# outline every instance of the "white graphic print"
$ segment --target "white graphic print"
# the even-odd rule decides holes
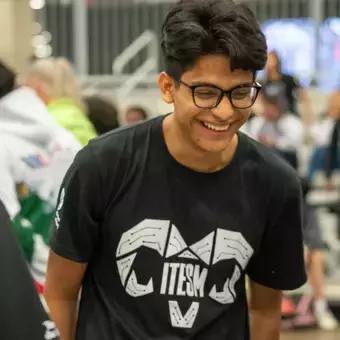
[[[187,250],[182,253],[183,254],[178,255],[178,257],[183,258],[194,259],[198,260],[198,257],[191,252],[190,250]]]
[[[60,336],[60,334],[56,327],[55,323],[49,320],[47,320],[42,323],[42,324],[45,330],[44,337],[45,340],[49,340],[58,339],[56,338]]]
[[[227,278],[226,282],[225,282],[223,291],[219,292],[217,292],[216,287],[216,285],[214,285],[209,294],[210,298],[222,304],[226,304],[233,303],[236,298],[235,285],[241,276],[241,272],[237,265],[235,267],[234,273],[231,279]]]
[[[57,229],[59,229],[60,223],[60,213],[64,203],[65,193],[65,188],[64,188],[61,190],[59,202],[56,210],[55,219],[55,225]]]
[[[166,257],[167,258],[177,254],[181,252],[185,249],[187,248],[187,246],[181,235],[175,225],[172,225],[172,228],[168,244],[167,252]]]
[[[197,302],[193,302],[188,310],[184,316],[182,314],[181,310],[177,301],[169,301],[169,307],[171,322],[173,326],[173,327],[180,328],[192,328],[194,322],[198,313],[199,309],[199,303]]]
[[[248,261],[251,257],[253,253],[253,249],[249,244],[244,238],[241,233],[221,229],[217,229],[215,251],[213,261],[213,265],[223,260],[231,259],[235,258],[242,268],[244,270]]]
[[[213,242],[213,240],[215,232],[212,232],[207,236],[203,239],[191,246],[190,247],[191,250],[204,262],[208,265],[210,265],[210,260],[212,252]]]
[[[137,282],[137,278],[134,270],[132,272],[128,280],[126,288],[126,291],[129,295],[137,297],[147,295],[153,292],[153,281],[151,277],[147,285],[141,285]]]
[[[146,219],[141,222],[137,225],[128,231],[123,234],[119,243],[116,254],[117,257],[121,256],[134,251],[143,246],[154,249],[154,250],[158,251],[161,256],[163,256],[165,248],[166,239],[168,234],[169,226],[169,221],[160,220],[156,220]]]
[[[159,220],[145,219],[122,235],[116,251],[118,273],[125,291],[132,297],[139,297],[151,294],[158,291],[151,276],[146,286],[138,283],[138,274],[133,267],[139,248],[146,247],[157,251],[165,260],[158,294],[173,297],[168,301],[169,309],[169,318],[173,328],[192,328],[198,315],[200,302],[194,300],[187,311],[183,311],[174,297],[187,297],[197,300],[204,299],[207,291],[210,299],[222,305],[231,304],[236,300],[236,293],[235,286],[242,276],[242,272],[245,268],[254,251],[250,245],[239,232],[218,229],[192,245],[188,246],[176,226],[165,220]],[[221,291],[217,291],[216,284],[208,288],[206,286],[209,268],[219,262],[232,259],[236,260],[232,276],[226,279]],[[182,263],[177,260],[187,261],[191,263]]]
[[[117,265],[119,273],[121,280],[123,286],[125,286],[126,279],[129,273],[133,263],[137,255],[137,253],[133,253],[133,254],[129,256],[117,261]]]

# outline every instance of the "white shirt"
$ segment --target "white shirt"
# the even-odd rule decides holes
[[[247,134],[252,138],[259,141],[262,134],[270,135],[276,138],[276,149],[283,151],[298,151],[302,144],[303,134],[303,127],[300,119],[294,115],[288,112],[281,115],[275,122],[267,121],[264,117],[260,116],[256,116],[249,122],[246,125],[241,131]]]

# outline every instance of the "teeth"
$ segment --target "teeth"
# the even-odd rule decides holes
[[[230,125],[220,126],[213,125],[205,122],[203,122],[204,126],[212,130],[217,131],[224,131],[228,130],[228,129]]]

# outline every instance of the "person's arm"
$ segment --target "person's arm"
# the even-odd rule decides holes
[[[42,304],[18,243],[14,230],[4,206],[0,200],[0,270],[2,274],[0,281],[0,339],[21,340],[44,340],[46,339],[55,340],[59,339],[59,334],[54,324],[49,318]]]
[[[279,290],[272,289],[257,283],[254,281],[250,280],[249,287],[250,291],[249,300],[250,320],[251,340],[278,340],[280,335],[281,315],[281,304],[282,292]]]
[[[66,259],[58,255],[51,250],[49,257],[45,288],[44,289],[44,295],[50,311],[52,319],[54,320],[60,331],[61,340],[73,340],[75,337],[77,317],[77,310],[78,298],[84,274],[86,269],[86,265],[81,263],[77,263]]]
[[[249,308],[252,340],[274,340],[279,339],[280,329],[281,301],[281,295],[283,290],[292,290],[298,288],[306,282],[306,275],[304,261],[302,226],[302,197],[299,179],[292,174],[285,179],[279,178],[273,179],[272,192],[268,209],[268,222],[267,227],[263,235],[260,247],[251,260],[247,269],[247,273],[250,279],[250,297]]]
[[[101,179],[95,157],[91,150],[91,145],[87,145],[76,157],[64,180],[60,191],[59,200],[56,211],[52,236],[50,244],[51,249],[48,264],[44,294],[51,312],[51,316],[60,331],[61,340],[73,340],[75,336],[78,298],[87,264],[90,260],[98,239],[102,204]]]
[[[307,125],[310,125],[316,122],[316,117],[311,98],[307,89],[300,86],[298,86],[298,95],[301,103],[302,109],[302,118],[303,122]]]

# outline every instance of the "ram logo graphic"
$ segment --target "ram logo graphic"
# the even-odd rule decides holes
[[[236,263],[231,279],[227,278],[221,291],[217,291],[216,284],[212,287],[208,295],[213,300],[221,304],[229,304],[234,302],[236,298],[235,286],[253,253],[253,249],[240,233],[226,230],[218,229],[192,245],[188,246],[176,226],[165,220],[157,220],[145,219],[134,227],[122,234],[121,238],[116,251],[117,266],[122,284],[128,294],[133,297],[139,297],[151,294],[155,291],[154,282],[151,276],[146,285],[138,283],[138,273],[132,268],[140,247],[146,247],[154,250],[165,259],[176,256],[180,259],[187,259],[201,261],[208,269],[221,261],[236,259]],[[177,301],[168,301],[169,307],[170,320],[173,327],[191,328],[197,316],[199,309],[199,302],[193,302],[187,311],[183,314]],[[175,268],[175,269],[189,272],[200,282],[195,292],[195,284],[193,281],[189,296],[202,297],[204,286],[208,270],[196,273],[196,267],[190,264],[191,268]],[[168,279],[169,266],[167,266],[163,279],[161,292],[166,290],[163,286],[164,276]]]

